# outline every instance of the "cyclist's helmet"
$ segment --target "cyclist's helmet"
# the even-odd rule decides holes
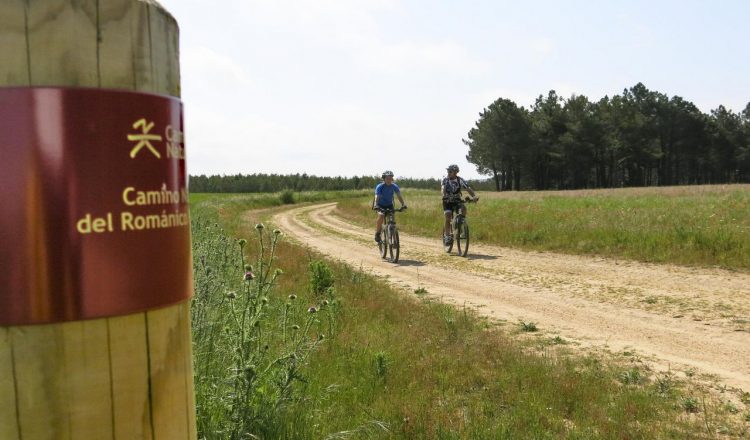
[[[447,169],[448,172],[459,172],[459,168],[458,165],[454,164],[452,164],[448,166]]]
[[[392,171],[388,170],[387,170],[383,172],[381,177],[384,179],[389,176],[392,177],[394,176],[394,173]]]

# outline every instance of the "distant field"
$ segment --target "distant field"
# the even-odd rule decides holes
[[[750,270],[750,184],[705,186],[540,192],[481,192],[479,204],[469,206],[469,219],[473,239],[486,243],[532,250],[543,250],[577,254],[586,254],[653,262],[705,266],[715,266],[743,271]],[[443,223],[438,191],[412,190],[406,188],[403,192],[410,210],[399,217],[400,228],[405,232],[438,238]],[[339,209],[342,216],[362,225],[374,224],[374,216],[369,207],[371,197],[339,201]]]

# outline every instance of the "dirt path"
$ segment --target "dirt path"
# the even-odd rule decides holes
[[[651,359],[655,367],[676,372],[690,370],[716,376],[719,383],[750,391],[750,275],[715,269],[698,269],[664,265],[654,265],[548,253],[526,252],[506,248],[472,244],[468,259],[445,254],[438,241],[401,234],[401,261],[396,265],[381,261],[372,238],[372,228],[364,229],[346,222],[335,216],[335,203],[293,209],[274,215],[273,222],[286,234],[320,252],[383,277],[411,292],[420,287],[448,302],[475,307],[483,315],[511,322],[534,322],[541,330],[587,346],[604,347],[614,351],[629,350]]]

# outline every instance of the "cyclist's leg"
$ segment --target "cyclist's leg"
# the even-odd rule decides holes
[[[378,214],[376,222],[376,226],[375,241],[378,242],[380,241],[380,237],[384,220],[384,214],[378,210]]]
[[[451,224],[453,217],[453,212],[451,207],[449,203],[444,200],[442,204],[443,204],[444,217],[445,217],[443,233],[444,237],[450,236],[451,232]]]
[[[451,233],[451,224],[453,217],[453,213],[451,212],[445,212],[444,215],[445,215],[444,230],[444,236],[449,236]]]

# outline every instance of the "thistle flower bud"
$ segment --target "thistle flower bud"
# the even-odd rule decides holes
[[[259,223],[255,225],[255,229],[260,230],[264,229],[266,227],[261,223]]]
[[[274,235],[280,235],[282,232],[278,229],[274,229],[273,232]]]
[[[287,297],[291,300],[294,300],[298,297],[294,294],[291,294]]]
[[[243,239],[239,239],[238,242],[238,244],[241,246],[239,247],[243,247],[247,244],[247,240]]]
[[[317,311],[316,307],[312,306],[308,309],[309,314],[310,313],[313,314],[317,312]]]
[[[245,281],[249,281],[254,279],[254,275],[252,272],[248,271],[244,274],[244,279]]]
[[[236,293],[234,292],[229,292],[226,294],[226,298],[231,299],[235,299],[236,297]]]

